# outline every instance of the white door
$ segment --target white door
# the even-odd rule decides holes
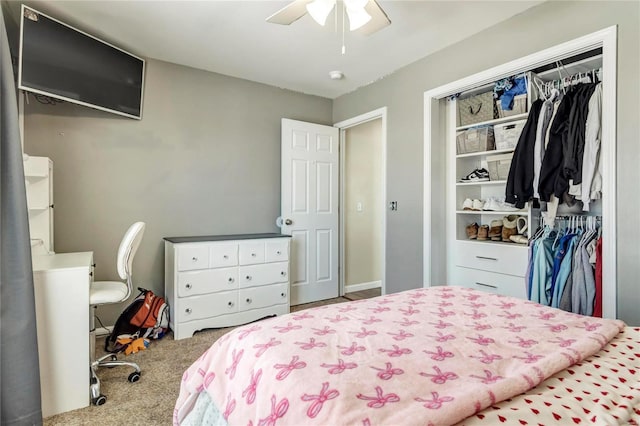
[[[282,119],[281,176],[281,200],[282,234],[292,235],[290,264],[291,292],[291,306],[335,297],[339,295],[338,262],[339,217],[338,212],[339,130],[334,127],[286,119]]]

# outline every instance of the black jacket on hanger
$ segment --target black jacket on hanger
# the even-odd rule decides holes
[[[543,103],[543,100],[538,99],[532,103],[528,119],[524,126],[515,149],[512,160],[506,186],[505,201],[508,203],[515,204],[516,208],[524,208],[525,203],[531,199],[533,195],[534,163],[534,150],[538,120]]]
[[[567,139],[567,146],[565,151],[564,164],[564,172],[568,179],[573,179],[574,186],[582,182],[582,168],[585,140],[585,132],[589,101],[597,85],[589,82],[589,84],[577,84],[574,89],[574,99],[569,118],[569,123]]]
[[[550,201],[551,195],[555,195],[561,199],[563,194],[568,191],[568,180],[565,176],[563,167],[564,163],[564,147],[567,146],[566,141],[568,133],[568,127],[569,117],[573,102],[573,91],[569,91],[569,93],[565,94],[560,104],[553,120],[550,124],[549,139],[541,166],[538,191],[542,201]]]

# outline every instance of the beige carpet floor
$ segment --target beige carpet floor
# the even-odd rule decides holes
[[[211,344],[233,328],[203,330],[196,333],[192,338],[175,341],[171,333],[159,341],[153,341],[147,349],[128,356],[119,355],[119,357],[138,363],[143,373],[139,382],[129,383],[126,378],[132,370],[126,367],[103,369],[99,372],[102,393],[108,398],[103,406],[91,406],[50,417],[44,420],[44,426],[73,425],[109,426],[114,425],[170,425],[175,402],[178,395],[182,374]],[[292,312],[312,307],[349,301],[341,297],[318,302],[292,307]],[[97,348],[104,348],[104,337],[96,342]]]

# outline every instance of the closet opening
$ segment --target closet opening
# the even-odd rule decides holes
[[[425,148],[424,287],[439,283],[465,286],[491,292],[529,299],[558,307],[552,300],[553,289],[533,290],[528,270],[532,268],[530,247],[541,235],[552,240],[547,243],[554,251],[563,236],[578,234],[586,239],[576,242],[576,246],[589,243],[594,252],[599,245],[599,312],[593,312],[595,303],[590,300],[586,309],[581,308],[572,312],[616,318],[616,204],[615,183],[616,27],[611,27],[425,92]],[[540,115],[547,118],[540,121],[540,126],[550,130],[549,122],[570,129],[572,139],[582,141],[569,149],[559,142],[563,137],[558,126],[555,142],[535,145],[523,156],[520,142],[526,131],[528,140],[535,140]],[[588,137],[592,143],[589,153],[585,153],[585,131],[589,100],[599,90],[597,111],[592,114],[592,125],[597,115],[598,126],[591,128]],[[513,182],[513,171],[524,158],[538,169],[534,186],[532,171],[521,177],[526,184]],[[584,270],[594,270],[589,289],[594,289],[596,264],[585,257]],[[563,99],[572,99],[574,109],[568,108],[568,100],[555,118]],[[547,159],[546,175],[541,175],[539,166]],[[535,158],[533,147],[548,149]],[[514,190],[514,185],[531,186],[530,190]],[[508,92],[512,99],[504,103],[501,96]],[[556,177],[561,176],[568,181],[562,187]],[[579,165],[563,159],[568,158],[580,159]],[[443,217],[446,224],[444,232],[439,225]]]

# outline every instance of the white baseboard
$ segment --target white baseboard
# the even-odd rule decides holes
[[[344,287],[345,294],[364,290],[376,288],[380,288],[381,286],[381,281],[380,280],[376,281],[354,284],[348,285]]]
[[[100,337],[109,335],[113,330],[113,326],[107,326],[105,327],[96,327],[95,334],[96,332],[96,337]]]

